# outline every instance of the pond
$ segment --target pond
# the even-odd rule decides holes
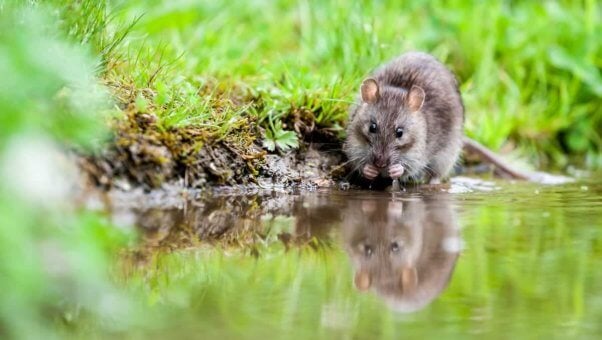
[[[212,194],[190,192],[185,195],[158,193],[132,195],[112,194],[114,220],[134,222],[142,232],[140,243],[124,254],[119,277],[130,282],[136,292],[145,296],[150,313],[159,311],[161,315],[153,317],[155,335],[185,336],[195,334],[209,337],[382,338],[450,336],[593,337],[602,331],[602,186],[599,181],[584,181],[562,185],[543,185],[521,182],[502,182],[455,178],[450,185],[439,187],[411,187],[402,192],[319,190],[308,192],[286,192],[282,190],[218,190]]]

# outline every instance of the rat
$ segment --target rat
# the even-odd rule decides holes
[[[361,84],[360,95],[357,101],[351,108],[346,140],[344,150],[355,170],[359,170],[365,178],[372,180],[379,176],[399,179],[403,182],[423,180],[431,184],[437,184],[446,179],[459,157],[463,144],[464,107],[455,75],[435,58],[427,53],[417,52],[408,52],[391,61],[377,70]]]

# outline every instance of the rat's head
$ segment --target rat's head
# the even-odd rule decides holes
[[[406,176],[410,176],[423,166],[424,153],[426,144],[426,122],[421,110],[425,101],[426,94],[421,87],[414,85],[409,89],[381,85],[374,78],[368,78],[361,84],[361,101],[356,107],[349,128],[346,150],[350,159],[358,169],[368,165],[374,166],[381,175],[387,176],[387,170],[390,166],[398,164],[404,167]]]
[[[403,202],[391,202],[363,201],[360,209],[353,209],[362,212],[365,218],[353,218],[345,221],[355,232],[348,242],[347,249],[355,268],[354,282],[357,289],[363,291],[373,287],[378,291],[397,291],[401,290],[406,294],[411,294],[418,283],[417,271],[416,266],[422,250],[422,237],[420,216],[416,216],[416,208],[412,206],[407,217],[403,215]]]
[[[401,312],[412,312],[422,309],[441,294],[449,282],[458,256],[460,239],[450,201],[422,199],[403,202],[398,201],[366,200],[351,202],[343,215],[343,235],[345,242],[345,249],[350,258],[354,273],[353,283],[357,290],[363,292],[371,290],[384,300],[392,309]]]

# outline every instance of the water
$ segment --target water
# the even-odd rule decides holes
[[[458,179],[448,188],[409,188],[403,193],[364,191],[324,191],[297,193],[260,192],[237,195],[225,193],[203,197],[142,196],[135,199],[116,196],[114,217],[134,221],[142,231],[141,241],[124,260],[124,276],[149,302],[150,309],[160,313],[152,333],[168,335],[202,334],[208,337],[367,338],[432,337],[436,336],[551,337],[598,337],[602,330],[602,185],[595,181],[552,186],[523,183],[470,181]]]

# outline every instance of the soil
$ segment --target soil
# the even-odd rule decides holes
[[[268,153],[253,136],[262,136],[261,129],[250,117],[244,127],[232,132],[222,138],[206,134],[201,128],[189,127],[164,129],[158,126],[156,117],[151,114],[129,113],[124,120],[114,121],[112,129],[114,133],[108,147],[99,154],[80,156],[79,166],[87,176],[90,184],[106,189],[122,186],[141,187],[148,190],[161,187],[165,183],[181,182],[187,188],[202,188],[212,185],[246,185],[296,187],[331,187],[344,178],[346,157],[341,150],[341,141],[330,132],[322,133],[313,131],[304,136],[297,150],[285,153]]]

